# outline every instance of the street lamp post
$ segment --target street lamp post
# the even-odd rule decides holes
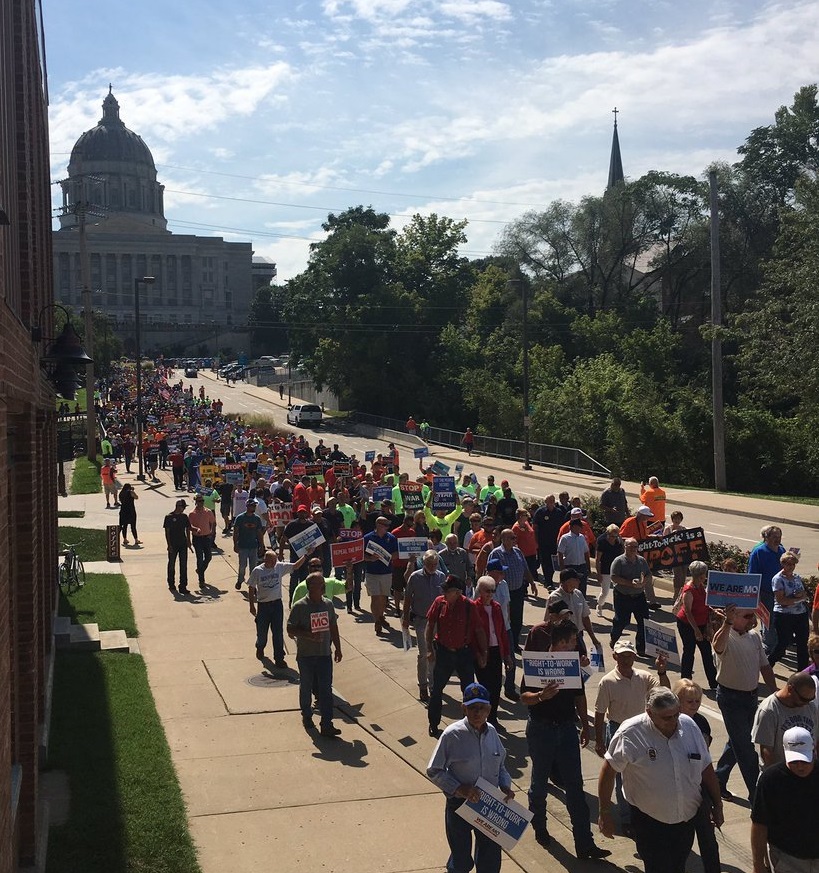
[[[135,340],[136,372],[137,427],[138,480],[145,481],[142,441],[142,402],[141,379],[141,341],[139,295],[139,284],[150,285],[154,284],[155,278],[149,276],[134,279]]]

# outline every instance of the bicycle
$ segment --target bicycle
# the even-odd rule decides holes
[[[86,578],[83,562],[79,557],[74,544],[66,543],[62,545],[65,550],[60,553],[64,560],[59,566],[58,584],[62,593],[68,595],[84,586]]]

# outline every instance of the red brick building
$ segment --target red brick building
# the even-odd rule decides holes
[[[0,0],[0,873],[8,873],[33,863],[45,831],[45,816],[39,802],[38,779],[47,732],[50,666],[52,655],[51,622],[56,586],[56,430],[54,394],[40,367],[41,346],[32,341],[31,328],[53,296],[46,80],[37,0]],[[46,336],[53,336],[51,309],[39,320]]]

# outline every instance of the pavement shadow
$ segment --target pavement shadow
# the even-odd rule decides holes
[[[343,733],[336,738],[326,738],[321,736],[319,732],[315,730],[309,732],[316,749],[312,757],[332,763],[337,763],[348,767],[361,768],[369,766],[369,762],[365,760],[368,753],[367,746],[362,739],[349,740],[345,739]]]
[[[228,589],[221,589],[205,581],[199,583],[198,589],[202,595],[206,596],[212,599],[219,599],[223,595],[228,593]]]

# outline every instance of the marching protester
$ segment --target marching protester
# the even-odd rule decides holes
[[[136,527],[137,517],[135,502],[139,498],[131,483],[125,483],[122,488],[119,495],[120,502],[119,523],[120,531],[123,538],[123,544],[128,546],[129,542],[127,536],[127,527],[130,526],[133,539],[135,545],[139,545],[142,541],[138,539]]]

